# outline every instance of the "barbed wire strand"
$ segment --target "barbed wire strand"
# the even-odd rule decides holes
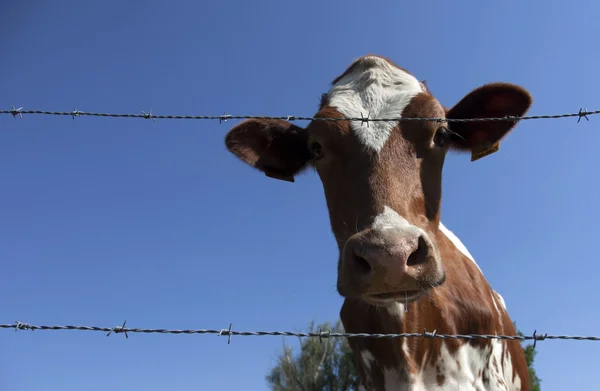
[[[69,112],[34,110],[23,110],[23,107],[16,108],[13,105],[11,110],[0,110],[0,114],[9,114],[16,118],[18,115],[21,119],[25,115],[70,116],[73,118],[83,116],[126,118],[139,118],[156,120],[157,119],[180,119],[203,120],[219,120],[220,123],[233,119],[281,119],[291,121],[359,121],[363,123],[374,122],[409,121],[462,122],[501,121],[512,121],[546,119],[556,119],[574,117],[578,117],[578,124],[583,117],[589,122],[588,116],[600,114],[600,110],[588,111],[585,109],[581,109],[576,113],[571,113],[551,115],[513,116],[482,118],[449,119],[432,117],[428,118],[418,117],[384,118],[354,117],[329,118],[327,117],[306,117],[290,115],[282,116],[267,116],[233,115],[226,114],[220,115],[159,115],[153,114],[151,109],[147,114],[144,110],[140,114],[122,113],[124,114],[114,113],[84,112],[75,109]]]
[[[120,326],[110,328],[106,327],[61,325],[50,326],[44,325],[33,325],[17,321],[13,324],[0,324],[0,329],[29,330],[33,331],[38,330],[55,331],[59,330],[74,331],[87,331],[106,332],[108,337],[112,332],[116,334],[123,333],[128,339],[128,333],[165,334],[215,334],[219,336],[228,336],[228,344],[231,340],[231,336],[282,336],[322,338],[367,338],[384,339],[407,338],[429,338],[452,339],[465,339],[469,340],[480,339],[521,340],[519,341],[533,340],[535,345],[536,341],[553,340],[600,341],[600,336],[580,336],[537,334],[537,330],[531,336],[517,335],[462,334],[439,334],[434,330],[433,332],[413,333],[383,334],[355,333],[342,333],[326,331],[312,332],[266,331],[236,331],[231,329],[231,323],[228,329],[185,329],[181,330],[126,328],[126,321]]]
[[[538,341],[550,339],[596,341],[600,341],[600,337],[594,336],[543,335],[519,336],[472,334],[461,335],[441,334],[435,332],[386,334],[350,333],[332,333],[328,331],[315,333],[305,333],[282,331],[233,331],[230,324],[229,329],[211,329],[181,330],[125,328],[126,323],[112,328],[92,326],[74,326],[68,325],[60,326],[33,325],[20,322],[13,324],[0,324],[0,329],[31,330],[63,330],[96,331],[107,332],[107,337],[112,333],[124,333],[128,339],[128,333],[192,334],[208,334],[227,335],[229,344],[232,336],[285,336],[304,337],[333,338],[337,337],[356,338],[410,338],[421,337],[447,339],[480,339],[533,340],[534,344]],[[590,111],[581,108],[577,113],[570,113],[553,115],[513,116],[481,118],[471,118],[457,119],[410,117],[390,118],[346,117],[338,118],[289,116],[257,116],[224,114],[219,116],[199,115],[154,115],[151,110],[147,113],[142,110],[142,114],[127,114],[87,112],[75,110],[68,112],[33,110],[26,110],[12,106],[12,110],[0,110],[0,114],[8,114],[22,118],[24,114],[60,116],[70,116],[75,117],[86,116],[125,118],[166,119],[219,120],[220,123],[232,119],[281,119],[291,121],[345,121],[376,122],[404,121],[469,122],[494,121],[510,121],[578,117],[578,124],[583,117],[589,122],[588,116],[600,114],[600,110]]]

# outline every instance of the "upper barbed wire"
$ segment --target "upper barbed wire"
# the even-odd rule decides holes
[[[290,115],[282,116],[270,116],[236,115],[225,114],[219,115],[161,115],[153,114],[151,109],[147,112],[141,111],[141,114],[125,113],[112,113],[88,112],[76,110],[68,111],[23,110],[23,107],[16,108],[13,105],[11,110],[0,110],[0,114],[9,114],[13,116],[23,118],[23,115],[71,116],[72,118],[84,116],[103,117],[126,118],[156,119],[176,119],[199,120],[219,120],[220,123],[228,120],[239,119],[278,119],[292,121],[341,121],[376,122],[409,121],[462,122],[505,121],[513,121],[578,117],[578,123],[583,118],[589,121],[588,116],[600,114],[600,110],[588,111],[584,109],[580,109],[577,113],[570,113],[551,115],[512,116],[481,118],[461,118],[449,119],[437,117],[412,117],[390,118],[348,117],[333,118],[325,117],[310,117]]]

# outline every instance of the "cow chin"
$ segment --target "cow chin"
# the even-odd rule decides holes
[[[397,284],[389,285],[388,289],[381,290],[381,289],[376,290],[368,286],[362,286],[350,281],[342,276],[338,276],[337,285],[338,294],[345,299],[361,300],[373,306],[386,307],[394,303],[407,304],[419,301],[428,297],[432,291],[443,285],[446,281],[446,274],[442,269],[431,276],[425,276],[421,279],[414,279],[404,284]]]

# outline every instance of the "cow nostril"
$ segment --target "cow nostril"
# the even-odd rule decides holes
[[[425,262],[428,251],[428,247],[426,242],[423,236],[420,236],[418,240],[418,246],[416,250],[408,257],[406,265],[409,266],[415,266]]]
[[[355,254],[353,257],[354,266],[356,271],[361,274],[365,275],[371,272],[371,266],[368,261],[364,258]]]

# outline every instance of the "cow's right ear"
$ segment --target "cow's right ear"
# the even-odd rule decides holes
[[[228,150],[238,158],[247,164],[265,173],[268,177],[293,182],[296,174],[305,168],[311,156],[307,146],[308,131],[285,120],[275,119],[249,119],[233,127],[225,137],[225,143]]]

